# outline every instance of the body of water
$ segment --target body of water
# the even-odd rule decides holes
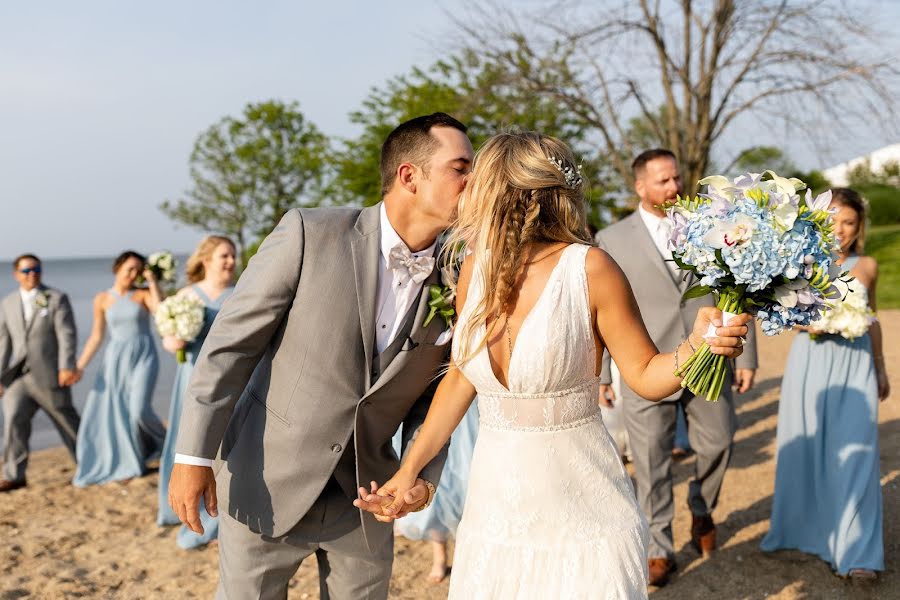
[[[98,292],[111,288],[113,283],[112,265],[114,258],[64,259],[42,261],[44,285],[63,291],[68,295],[74,311],[78,336],[77,357],[80,353],[91,330],[93,317],[92,313],[93,299]],[[160,358],[160,369],[153,397],[153,407],[162,420],[167,420],[170,397],[176,366],[174,355],[164,351],[157,338],[157,345]],[[46,413],[40,410],[34,418],[30,449],[35,450],[61,444],[58,433]],[[73,396],[76,409],[81,415],[88,394],[93,384],[102,361],[105,343],[86,370],[83,379],[73,387]],[[0,266],[0,298],[4,297],[18,289],[18,284],[13,277],[12,266],[9,261],[1,261]],[[186,257],[178,257],[179,267],[183,266]],[[4,418],[0,415],[0,425]]]

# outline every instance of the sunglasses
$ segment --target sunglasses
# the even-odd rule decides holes
[[[37,274],[41,274],[42,270],[43,269],[39,266],[36,267],[26,268],[19,269],[19,272],[24,275],[28,275],[32,273]]]

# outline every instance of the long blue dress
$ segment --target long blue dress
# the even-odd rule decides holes
[[[419,512],[412,513],[396,521],[394,525],[395,533],[412,540],[424,540],[444,542],[455,533],[463,513],[472,456],[478,431],[478,417],[477,400],[473,402],[457,428],[452,435],[447,458],[433,502],[429,507]],[[393,445],[396,452],[400,454],[401,437],[402,427],[393,437]]]
[[[785,370],[778,416],[776,481],[770,529],[761,544],[762,550],[795,549],[816,555],[827,561],[838,575],[846,575],[853,569],[884,570],[882,499],[880,480],[878,435],[878,393],[870,338],[868,334],[851,341],[835,335],[820,336],[816,341],[801,331],[793,342]],[[856,257],[848,257],[843,266],[848,270],[856,263]]]
[[[148,311],[132,299],[133,291],[119,297],[106,311],[105,316],[109,336],[99,372],[87,399],[78,434],[76,447],[77,467],[73,484],[79,487],[142,476],[146,470],[146,462],[159,455],[165,435],[165,429],[153,410],[151,402],[158,371],[158,359]],[[109,290],[111,294],[118,296],[116,290]]]
[[[159,481],[159,507],[157,521],[159,526],[180,524],[180,520],[168,504],[168,485],[176,451],[176,444],[183,401],[198,355],[213,322],[223,303],[233,293],[233,287],[226,288],[213,302],[198,285],[193,285],[192,290],[205,305],[204,326],[196,338],[186,346],[186,362],[178,364],[172,391],[169,413],[169,424],[160,462]],[[208,514],[201,502],[200,517],[204,532],[201,536],[185,526],[181,527],[177,536],[177,544],[184,549],[200,547],[217,538],[218,530],[218,520]]]

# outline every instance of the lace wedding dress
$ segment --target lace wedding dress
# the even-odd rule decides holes
[[[615,446],[601,419],[598,403],[598,379],[595,375],[596,357],[585,267],[588,245],[570,245],[562,253],[538,301],[523,322],[510,359],[507,389],[496,379],[485,347],[461,368],[466,377],[477,389],[481,423],[474,452],[464,513],[459,527],[450,587],[451,600],[492,599],[634,599],[647,597],[647,526]],[[472,280],[459,325],[466,320],[483,292],[477,274]],[[454,356],[459,354],[462,340],[454,339]],[[472,336],[480,340],[484,329]]]

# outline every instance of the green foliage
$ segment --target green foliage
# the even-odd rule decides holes
[[[193,185],[179,200],[163,202],[160,209],[172,219],[206,232],[222,233],[235,238],[240,256],[245,257],[248,244],[260,239],[271,231],[288,209],[298,206],[315,206],[321,196],[317,194],[330,156],[329,140],[301,114],[298,103],[283,103],[275,100],[247,105],[240,117],[225,117],[201,134],[196,141],[190,159],[190,174]]]
[[[804,182],[814,195],[822,193],[834,187],[821,171],[817,170],[813,170],[806,172],[794,170],[788,170],[784,176],[789,178],[794,177],[799,179]]]
[[[847,175],[849,186],[855,188],[860,188],[876,184],[888,186],[900,186],[900,162],[895,160],[885,162],[879,169],[873,169],[869,160],[865,159],[850,170]]]
[[[878,309],[900,308],[900,225],[873,227],[868,234],[865,246],[866,254],[873,256],[878,262],[879,276],[876,293]]]
[[[854,188],[868,200],[869,206],[869,222],[873,225],[887,225],[900,224],[900,188],[889,185],[874,183],[867,183]]]
[[[753,172],[756,173],[761,173],[767,170],[771,170],[783,176],[784,173],[796,171],[796,169],[780,148],[769,146],[755,146],[742,151],[734,162],[735,169],[741,173]]]
[[[361,126],[362,132],[358,138],[344,141],[336,159],[333,175],[325,193],[333,202],[372,205],[381,200],[380,151],[383,141],[396,125],[413,117],[439,111],[451,114],[469,127],[468,134],[476,149],[493,134],[511,128],[534,130],[560,138],[570,145],[582,161],[582,173],[589,186],[587,194],[592,221],[598,226],[604,219],[604,208],[615,203],[604,183],[610,180],[607,165],[598,159],[596,149],[588,143],[587,130],[570,110],[551,98],[530,93],[518,86],[508,67],[481,58],[470,50],[436,63],[427,69],[414,68],[409,73],[389,80],[384,86],[373,88],[361,108],[350,115],[351,122]]]

